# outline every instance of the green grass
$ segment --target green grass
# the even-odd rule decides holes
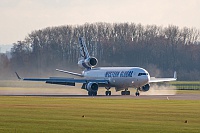
[[[176,94],[200,94],[200,90],[178,90],[177,89]]]
[[[200,90],[200,81],[173,81],[175,82],[170,82],[168,83],[174,86],[176,86],[177,90]]]
[[[16,97],[0,96],[0,132],[15,132],[19,133],[24,132],[72,132],[95,132],[99,133],[106,132],[111,133],[122,132],[153,133],[157,132],[168,133],[172,132],[175,133],[187,133],[191,132],[196,133],[200,132],[200,101],[188,100],[153,100],[131,99],[98,98],[67,98],[45,97]],[[183,123],[186,119],[189,123]]]
[[[200,84],[200,81],[172,81],[174,82],[170,82],[170,83],[175,85],[178,84]]]

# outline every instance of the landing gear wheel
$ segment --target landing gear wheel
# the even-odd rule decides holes
[[[125,91],[121,91],[121,95],[125,95]]]
[[[137,88],[135,95],[138,96],[140,96],[139,89],[141,88]]]
[[[121,91],[121,95],[130,95],[130,91]]]
[[[130,95],[130,91],[126,91],[126,95]]]
[[[135,95],[138,96],[141,94],[138,92],[136,92]]]
[[[97,96],[97,92],[92,92],[88,91],[88,96]]]
[[[105,92],[106,96],[110,96],[111,95],[111,91],[107,91]]]
[[[88,91],[88,96],[92,96],[92,92]]]
[[[93,96],[97,96],[97,92],[93,92]]]

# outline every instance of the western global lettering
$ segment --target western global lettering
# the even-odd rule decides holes
[[[105,77],[118,77],[120,73],[120,71],[108,71],[105,73]]]
[[[133,71],[108,71],[105,73],[105,77],[132,77]]]
[[[121,71],[120,76],[121,77],[132,77],[133,71]]]

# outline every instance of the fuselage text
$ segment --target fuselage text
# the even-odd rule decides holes
[[[105,73],[105,77],[133,77],[133,71],[108,71]]]

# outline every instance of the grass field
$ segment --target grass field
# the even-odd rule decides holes
[[[114,133],[119,132],[154,133],[160,132],[163,133],[200,133],[200,100],[161,100],[151,99],[153,100],[138,98],[91,98],[47,97],[15,96],[0,96],[0,132],[14,132],[18,133],[25,132],[53,132],[67,132],[71,133],[96,132],[102,133],[103,132]],[[0,95],[13,94],[65,94],[63,95],[78,94],[87,95],[86,91],[80,89],[80,85],[74,88],[67,88],[63,86],[48,85],[44,83],[12,81],[0,81]],[[200,90],[177,90],[175,94],[199,94]],[[190,84],[195,82],[179,82],[178,84]],[[100,94],[104,94],[106,89],[100,89]],[[135,90],[131,88],[132,94],[134,94]],[[111,91],[115,94],[114,90]],[[188,123],[185,123],[186,119]]]
[[[26,132],[63,132],[80,132],[105,133],[103,132],[114,133],[119,132],[153,133],[161,132],[162,133],[200,133],[200,101],[190,100],[149,100],[125,98],[126,99],[104,98],[72,98],[50,97],[28,97],[0,96],[0,132],[15,132],[19,133]],[[185,123],[186,119],[188,123]]]
[[[174,86],[176,86],[176,89],[179,90],[200,90],[200,81],[176,81],[168,83]]]

